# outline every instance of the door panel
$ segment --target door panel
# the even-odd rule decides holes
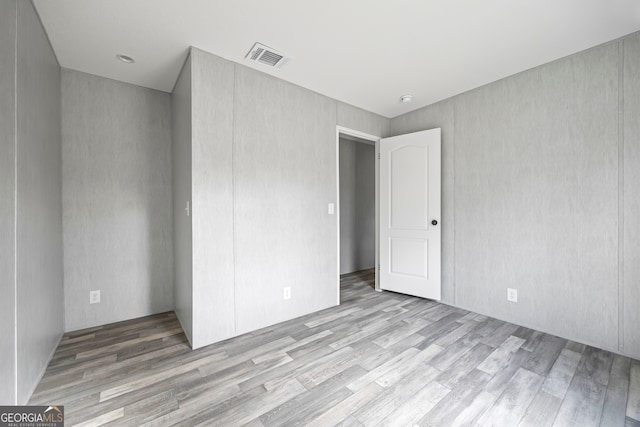
[[[428,258],[428,241],[423,239],[405,238],[392,238],[390,240],[390,269],[391,273],[408,275],[423,279],[428,279],[428,264],[423,261]]]
[[[426,217],[428,210],[428,201],[422,196],[425,194],[427,181],[425,177],[428,161],[428,152],[422,147],[406,145],[389,152],[389,170],[391,206],[390,204],[391,227],[398,229],[425,229],[427,225]]]
[[[380,143],[380,272],[379,276],[381,289],[393,291],[436,300],[441,299],[441,279],[440,274],[441,252],[441,164],[441,137],[440,128],[395,137],[382,139]]]

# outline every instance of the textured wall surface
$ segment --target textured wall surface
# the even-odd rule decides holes
[[[375,135],[388,133],[389,120],[331,99],[192,47],[187,66],[191,66],[191,118],[183,104],[176,110],[177,102],[189,103],[186,97],[185,69],[173,93],[174,121],[181,129],[172,129],[188,140],[187,121],[191,121],[191,164],[183,164],[182,153],[174,151],[174,177],[176,189],[174,207],[180,215],[189,187],[192,192],[192,214],[193,288],[178,283],[189,278],[177,264],[187,264],[190,256],[188,241],[176,242],[176,304],[182,323],[192,303],[192,345],[196,348],[337,304],[338,293],[337,215],[327,215],[327,203],[337,203],[336,124]],[[283,301],[283,289],[286,285],[292,288],[291,301]],[[191,184],[176,175],[190,174]]]
[[[618,175],[617,166],[618,44],[608,44],[475,90],[457,98],[455,124],[455,246],[456,304],[582,342],[617,349],[617,300]],[[519,301],[516,305],[506,301],[506,287],[518,288]]]
[[[234,69],[233,63],[194,48],[191,50],[192,70],[192,177],[193,265],[193,287],[194,309],[194,348],[230,337],[235,334],[234,251],[232,148]]]
[[[340,275],[373,267],[375,263],[375,146],[340,138]]]
[[[623,138],[624,170],[623,196],[624,204],[624,225],[623,251],[624,255],[623,272],[624,286],[622,290],[622,314],[623,328],[622,332],[624,351],[640,359],[640,334],[638,330],[640,323],[640,171],[640,34],[636,34],[624,40],[624,72],[623,76],[624,90],[622,94],[624,113],[624,126],[622,134]]]
[[[74,330],[142,316],[173,309],[173,278],[171,164],[170,95],[70,70],[62,70],[63,186],[66,330]],[[101,290],[102,303],[89,305],[89,290]]]
[[[356,193],[355,197],[356,209],[355,213],[356,219],[356,232],[355,236],[358,248],[357,259],[357,266],[358,270],[375,267],[375,229],[376,225],[375,220],[375,201],[376,197],[375,190],[375,146],[362,143],[357,143],[356,148]]]
[[[339,151],[339,191],[340,225],[340,274],[346,274],[357,270],[356,266],[357,248],[356,242],[354,237],[356,225],[356,205],[355,201],[356,187],[356,142],[340,138]]]
[[[16,26],[16,0],[0,2],[0,112],[0,182],[0,292],[2,296],[0,300],[0,367],[0,405],[15,404],[15,260],[15,118],[15,48]]]
[[[327,214],[327,203],[337,203],[336,127],[336,104],[333,100],[242,66],[236,66],[233,161],[235,193],[237,333],[245,332],[335,305],[337,301],[338,260],[337,247],[337,216]],[[291,286],[291,300],[283,301],[283,287]]]
[[[60,70],[46,35],[31,2],[19,1],[17,35],[18,39],[17,64],[17,206],[17,354],[18,361],[17,384],[17,399],[19,404],[25,404],[40,379],[63,332],[63,303],[61,172],[60,92]]]
[[[640,235],[637,218],[640,212],[637,171],[640,159],[634,144],[638,139],[638,45],[637,35],[622,41],[615,41],[493,83],[391,120],[391,135],[439,127],[443,133],[443,301],[492,316],[614,351],[619,351],[618,332],[627,324],[624,353],[640,357],[637,340],[628,329],[629,322],[638,323],[637,308],[640,296],[637,292],[639,248],[636,243]],[[625,216],[625,305],[630,308],[620,315],[618,270],[619,266],[619,189],[624,196]],[[619,184],[619,176],[621,96],[625,99],[624,194]],[[518,288],[519,303],[515,304],[506,301],[506,287]],[[625,59],[625,88],[621,87],[622,43],[630,59]]]
[[[389,136],[389,132],[390,120],[386,118],[344,103],[337,101],[337,121],[338,125],[379,137],[384,137]]]
[[[189,341],[193,344],[193,297],[192,274],[193,265],[192,260],[192,218],[185,209],[192,199],[192,149],[192,99],[191,58],[188,57],[180,74],[171,97],[172,166],[174,271],[175,278],[174,293],[175,312]]]

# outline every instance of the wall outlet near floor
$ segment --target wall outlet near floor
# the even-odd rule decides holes
[[[507,288],[507,300],[511,302],[517,302],[518,300],[518,298],[517,289]]]
[[[90,291],[90,304],[93,304],[100,303],[101,298],[100,294],[100,290],[93,290],[95,291]]]
[[[284,287],[283,290],[283,299],[285,300],[289,300],[291,297],[291,287]]]

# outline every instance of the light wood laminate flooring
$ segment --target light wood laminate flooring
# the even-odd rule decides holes
[[[189,347],[173,312],[66,333],[29,404],[65,405],[66,426],[164,426],[168,425],[271,426],[416,426],[640,426],[640,361],[431,301],[388,292],[378,293],[373,290],[373,269],[342,276],[341,305],[193,351]]]

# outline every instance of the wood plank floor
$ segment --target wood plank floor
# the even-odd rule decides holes
[[[640,426],[640,362],[608,352],[431,301],[390,293],[373,292],[373,270],[342,276],[342,305],[194,351],[190,350],[173,312],[66,334],[29,404],[65,404],[67,426],[164,426],[168,425],[273,426],[311,425],[316,426],[465,426]]]

